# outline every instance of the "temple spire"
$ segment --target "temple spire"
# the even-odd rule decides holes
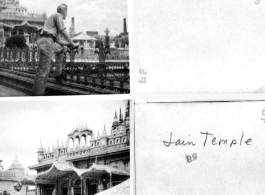
[[[97,139],[100,139],[100,134],[98,130]]]
[[[126,107],[126,109],[125,118],[129,117],[129,111],[130,107],[129,100]]]
[[[104,126],[103,132],[101,137],[107,137],[107,131],[106,133],[105,123]]]
[[[115,109],[115,118],[114,116],[115,120],[117,117],[117,113]]]
[[[120,109],[120,114],[119,119],[119,123],[122,123],[122,119],[121,108]]]
[[[94,141],[95,139],[94,133],[92,131],[91,137],[91,141]]]

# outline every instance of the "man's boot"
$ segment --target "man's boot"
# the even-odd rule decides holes
[[[34,96],[44,96],[46,87],[47,79],[48,78],[36,77],[35,78],[32,91],[31,95]]]

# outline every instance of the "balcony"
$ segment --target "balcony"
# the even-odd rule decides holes
[[[32,21],[39,22],[43,22],[43,24],[46,19],[45,17],[40,15],[41,16],[29,15],[25,15],[13,13],[0,13],[0,19],[1,21],[6,20],[14,20],[21,21],[21,22],[26,20],[30,22]],[[1,6],[0,8],[1,10]]]
[[[48,80],[47,87],[45,95],[80,95],[103,94],[123,94],[130,93],[129,70],[129,64],[128,57],[114,57],[110,55],[106,58],[106,62],[99,62],[98,58],[86,56],[75,56],[78,52],[72,48],[65,53],[63,73],[63,81],[61,84],[55,81],[53,76],[56,69],[54,60],[52,60],[52,66],[50,76]],[[33,84],[36,69],[39,59],[39,52],[37,48],[33,46],[25,49],[16,49],[0,48],[0,84],[10,87],[26,94],[26,95],[30,95]]]

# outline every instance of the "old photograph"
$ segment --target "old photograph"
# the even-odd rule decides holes
[[[131,104],[130,100],[117,100],[113,101],[14,101],[0,102],[0,108],[1,112],[0,116],[1,126],[0,135],[1,139],[0,144],[0,195],[107,195],[130,194],[130,125],[131,119],[130,108]]]
[[[21,96],[83,95],[106,94],[130,94],[130,84],[128,10],[128,5],[127,0],[93,0],[89,1],[81,0],[74,1],[68,0],[63,1],[59,0],[0,0],[0,97]]]

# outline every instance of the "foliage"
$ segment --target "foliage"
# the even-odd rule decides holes
[[[127,35],[125,38],[124,36],[121,40],[122,44],[122,47],[125,47],[125,43],[127,45],[129,45],[129,40]]]
[[[23,48],[27,46],[26,44],[26,40],[24,36],[22,35],[14,35],[6,39],[5,44],[5,46],[10,48],[14,47]]]
[[[112,40],[115,42],[115,47],[118,48],[119,48],[119,46],[123,47],[124,49],[125,45],[129,45],[129,41],[128,36],[124,36],[126,37],[116,37]],[[120,44],[121,42],[121,46]]]

